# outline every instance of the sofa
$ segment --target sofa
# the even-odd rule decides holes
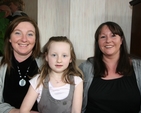
[[[78,67],[81,63],[85,61],[86,60],[78,59],[77,58],[76,63]]]

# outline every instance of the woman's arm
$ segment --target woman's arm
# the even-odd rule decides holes
[[[7,65],[2,65],[0,68],[0,113],[9,113],[11,110],[16,109],[8,103],[5,103],[4,101],[3,94],[4,86],[5,78],[7,67]],[[3,57],[0,57],[0,61],[1,63],[1,58]],[[16,113],[16,112],[15,111],[15,113]]]
[[[82,81],[75,87],[73,100],[72,107],[72,112],[70,113],[81,113],[82,102],[83,94],[83,81]]]
[[[24,99],[20,108],[20,113],[30,113],[30,111],[32,108],[37,98],[38,94],[31,85],[30,85],[29,89]]]

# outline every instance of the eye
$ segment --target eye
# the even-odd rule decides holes
[[[22,33],[19,32],[17,30],[14,34],[18,35]]]
[[[57,55],[55,54],[51,54],[52,57],[55,57]]]
[[[33,33],[29,33],[28,36],[33,36]]]
[[[101,39],[107,37],[103,35],[104,36],[100,36]]]
[[[67,57],[67,55],[63,55],[63,57]]]

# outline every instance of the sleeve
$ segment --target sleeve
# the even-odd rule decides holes
[[[7,69],[6,66],[5,64],[5,66],[1,66],[0,69],[0,113],[9,113],[10,110],[14,108],[14,107],[9,104],[4,102],[3,95],[4,81],[6,70]]]
[[[140,96],[141,94],[141,75],[140,77],[141,73],[141,60],[140,59],[136,60],[138,59],[132,59],[134,71],[135,72],[137,84],[140,92]],[[141,106],[140,104],[140,109],[139,113],[141,113]]]
[[[80,70],[82,71],[84,75],[84,79],[83,90],[83,97],[82,108],[81,113],[84,113],[86,109],[86,104],[87,106],[86,102],[87,104],[87,96],[85,96],[86,94],[86,90],[85,92],[86,87],[85,87],[87,82],[84,81],[86,81],[85,78],[85,70],[84,72],[85,68],[84,69],[85,64],[84,66],[85,63],[81,63],[79,66]]]
[[[39,74],[37,75],[30,80],[29,81],[31,85],[33,88],[33,90],[34,88],[37,93],[38,93],[39,88],[36,88],[38,84],[38,82]]]
[[[7,103],[2,103],[4,102],[0,101],[0,113],[9,113],[11,109],[15,108],[14,107]],[[0,96],[0,98],[1,98],[1,97]]]
[[[38,88],[36,88],[38,84],[38,80],[40,79],[38,79],[40,75],[39,74],[37,75],[33,78],[30,80],[29,81],[31,85],[33,88],[33,90],[34,88],[37,93],[38,93],[37,102],[39,102],[41,98],[43,87],[42,83]]]
[[[0,113],[9,113],[10,110],[14,108],[14,107],[9,104],[4,102],[3,97],[3,89],[1,79],[0,80]]]
[[[75,87],[77,87],[77,86],[81,81],[82,83],[82,78],[81,78],[78,76],[74,76]]]
[[[87,61],[84,62],[79,65],[80,70],[83,72],[84,76],[84,80],[83,84],[84,82],[83,87],[83,98],[82,109],[81,113],[84,113],[86,109],[87,101],[87,96],[88,98],[87,94],[88,96],[88,90],[90,86],[93,79],[93,72],[92,74],[93,70],[92,72],[93,68],[92,63],[87,60]]]

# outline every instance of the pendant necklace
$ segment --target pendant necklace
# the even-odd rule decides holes
[[[19,83],[20,86],[22,87],[26,85],[26,80],[25,80],[27,76],[27,74],[29,71],[30,66],[28,67],[24,76],[21,75],[21,71],[19,67],[20,66],[17,66],[18,72],[20,78]]]

